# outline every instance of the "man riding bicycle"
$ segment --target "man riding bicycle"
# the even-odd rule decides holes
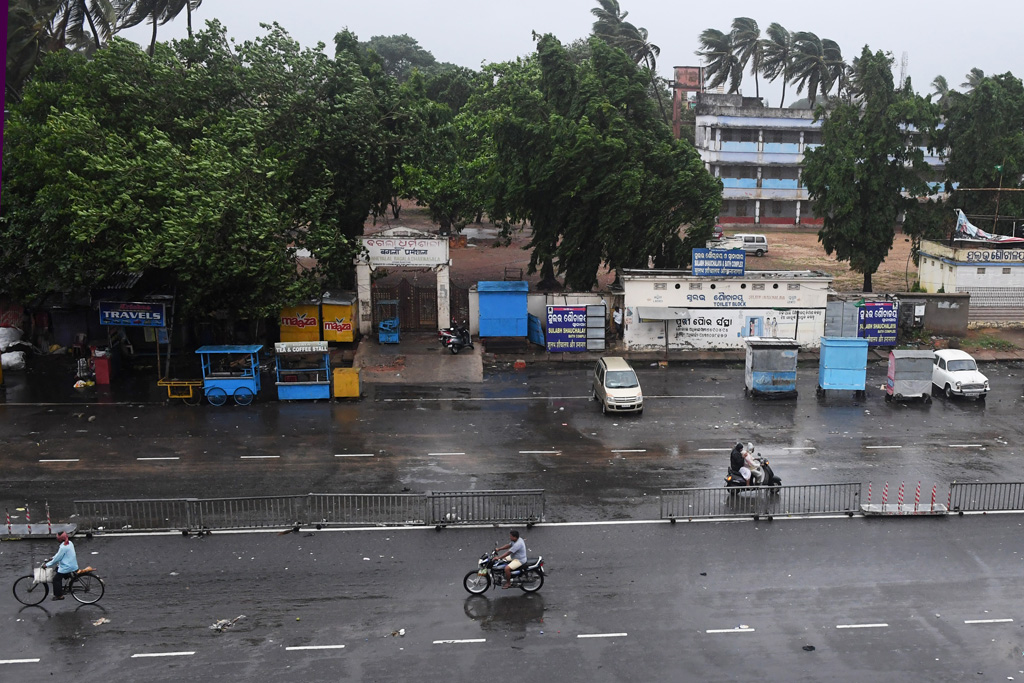
[[[61,543],[57,552],[52,559],[42,565],[46,567],[57,566],[57,572],[53,582],[54,595],[50,600],[64,600],[63,592],[65,583],[78,569],[77,557],[74,545],[69,539],[66,532],[62,532],[56,537]]]

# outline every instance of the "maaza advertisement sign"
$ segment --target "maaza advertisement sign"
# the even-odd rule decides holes
[[[283,342],[320,341],[320,329],[319,304],[312,303],[282,308],[280,320],[280,337]]]

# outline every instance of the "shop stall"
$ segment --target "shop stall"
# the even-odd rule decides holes
[[[195,351],[201,358],[203,378],[203,393],[211,405],[220,406],[225,404],[229,396],[239,405],[249,405],[258,393],[261,385],[259,371],[258,354],[263,345],[205,345]]]
[[[330,356],[328,341],[315,341],[313,342],[280,342],[275,344],[276,383],[279,400],[310,400],[331,398]]]

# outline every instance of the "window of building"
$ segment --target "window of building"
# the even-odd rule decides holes
[[[740,142],[758,142],[758,131],[748,129],[740,131]]]
[[[800,290],[800,284],[798,283],[789,283],[787,286],[787,290],[792,291]]]
[[[1011,269],[1008,267],[1004,267],[1006,268],[1002,268],[1002,274],[1007,275],[1008,275],[1011,273]]]
[[[770,212],[773,216],[782,216],[784,209],[783,202],[779,201],[773,201],[769,202]]]
[[[747,216],[747,202],[744,200],[737,200],[735,203],[735,216],[739,217],[743,217]]]
[[[977,269],[977,274],[981,275],[985,274],[986,270],[984,267],[980,267],[978,268]]]
[[[702,283],[695,283],[691,282],[690,284],[689,282],[689,289],[692,290],[701,290],[702,288]]]

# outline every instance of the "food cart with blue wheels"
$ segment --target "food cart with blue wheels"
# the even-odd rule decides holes
[[[237,405],[248,405],[253,401],[261,386],[258,357],[263,345],[205,345],[195,351],[201,356],[203,379],[203,393],[209,403],[215,406],[223,406],[231,396]]]
[[[859,337],[828,337],[822,336],[820,340],[819,373],[816,395],[821,398],[829,390],[855,391],[858,399],[863,400],[866,396],[866,372],[868,348],[868,339]]]
[[[377,302],[378,322],[378,342],[381,344],[398,344],[400,332],[399,309],[399,300],[380,300]]]

